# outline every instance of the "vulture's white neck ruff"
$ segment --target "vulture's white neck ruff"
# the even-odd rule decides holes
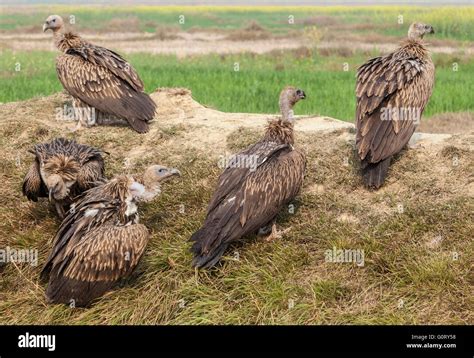
[[[154,185],[150,185],[146,187],[142,184],[138,182],[134,181],[130,186],[130,190],[133,198],[138,201],[143,201],[145,202],[153,200],[155,197],[161,193],[160,187],[159,183],[155,183]]]

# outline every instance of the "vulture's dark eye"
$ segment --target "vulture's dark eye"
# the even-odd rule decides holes
[[[53,19],[52,22],[55,22],[55,19]]]
[[[164,169],[159,169],[159,173],[164,173],[167,171]]]

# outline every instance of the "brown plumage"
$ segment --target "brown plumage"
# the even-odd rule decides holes
[[[280,106],[283,118],[269,122],[263,139],[233,157],[244,159],[255,158],[254,166],[244,166],[228,165],[219,178],[217,187],[208,206],[206,219],[201,228],[193,234],[190,240],[194,242],[191,249],[194,254],[193,266],[198,267],[209,268],[216,264],[230,244],[271,224],[283,206],[289,203],[298,193],[302,185],[306,163],[305,154],[293,148],[294,141],[293,132],[293,114],[292,107],[301,99],[305,98],[304,92],[293,87],[286,87],[280,95]],[[271,231],[273,236],[278,235],[274,224]]]
[[[49,199],[55,206],[58,214],[62,219],[74,197],[91,188],[104,180],[104,161],[102,157],[102,153],[99,149],[85,145],[79,144],[77,142],[63,138],[57,138],[52,141],[47,143],[37,144],[31,152],[35,155],[35,160],[31,166],[24,179],[22,189],[23,193],[28,199],[36,202],[41,197],[49,197]]]
[[[78,306],[86,306],[109,290],[117,281],[131,273],[138,263],[146,247],[149,237],[148,229],[143,225],[138,223],[137,203],[151,200],[160,193],[160,183],[179,173],[176,169],[170,169],[157,165],[148,168],[142,178],[124,175],[118,176],[103,184],[87,191],[75,202],[56,234],[52,251],[41,273],[41,279],[49,281],[46,294],[48,303],[63,303]]]
[[[156,105],[149,95],[144,92],[144,85],[134,68],[118,54],[105,48],[91,44],[71,32],[63,33],[63,20],[57,15],[50,15],[43,26],[43,30],[52,29],[56,46],[63,54],[57,57],[56,68],[59,79],[64,87],[74,99],[73,104],[79,127],[83,125],[114,123],[127,123],[135,130],[140,133],[148,132],[148,122],[154,118]]]
[[[418,23],[414,23],[410,27],[407,39],[398,50],[385,56],[374,58],[370,60],[358,69],[356,89],[357,105],[356,112],[356,125],[357,129],[356,142],[358,156],[361,161],[361,165],[364,182],[367,187],[378,188],[382,185],[386,177],[392,156],[401,151],[406,145],[414,132],[427,103],[431,95],[434,83],[434,65],[422,39],[425,34],[434,32],[431,26]]]

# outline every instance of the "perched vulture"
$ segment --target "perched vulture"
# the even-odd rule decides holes
[[[53,248],[41,273],[42,280],[49,281],[46,293],[48,303],[62,303],[77,306],[87,306],[95,299],[101,296],[107,291],[120,279],[130,274],[137,265],[146,247],[149,237],[148,229],[143,225],[138,223],[137,203],[151,200],[160,193],[160,183],[173,176],[180,174],[178,170],[154,165],[147,169],[141,178],[124,175],[118,176],[83,193],[74,204],[61,225],[55,237]]]
[[[434,81],[434,66],[429,53],[423,42],[423,36],[428,33],[434,33],[432,26],[414,22],[409,28],[407,40],[403,42],[398,50],[385,56],[373,58],[359,68],[357,73],[356,94],[357,99],[356,118],[356,125],[357,129],[356,140],[357,153],[361,163],[363,179],[366,186],[372,188],[378,188],[383,184],[386,177],[392,156],[401,151],[406,145],[414,132],[432,92]]]
[[[148,132],[148,122],[154,118],[156,108],[156,104],[144,91],[144,85],[134,68],[118,54],[105,48],[91,44],[72,32],[64,32],[64,24],[62,18],[57,15],[51,15],[46,20],[43,26],[43,31],[52,30],[55,44],[62,53],[57,59],[56,68],[59,79],[63,86],[73,98],[73,104],[75,116],[78,120],[78,128],[95,124],[119,124],[128,123],[136,132],[143,133]]]
[[[104,171],[104,161],[102,157],[102,153],[99,149],[85,145],[79,144],[77,142],[63,138],[57,138],[52,141],[47,143],[37,144],[31,152],[35,155],[35,160],[31,166],[24,179],[22,189],[23,193],[28,199],[36,202],[39,197],[48,197],[50,201],[54,204],[59,217],[63,218],[74,197],[91,188],[105,180]]]
[[[217,187],[207,208],[207,215],[203,225],[190,239],[193,243],[191,250],[194,255],[193,266],[200,268],[208,268],[214,266],[220,259],[229,244],[256,232],[265,233],[271,232],[268,239],[282,236],[276,229],[275,219],[280,210],[297,195],[302,185],[306,163],[305,154],[293,148],[294,140],[293,130],[294,122],[292,107],[301,99],[305,99],[305,94],[302,90],[287,86],[280,94],[280,107],[282,118],[269,122],[262,139],[245,150],[233,156],[224,171],[219,177]]]

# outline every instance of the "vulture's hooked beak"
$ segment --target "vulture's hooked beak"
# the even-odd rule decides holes
[[[306,95],[304,91],[300,89],[297,89],[296,94],[298,98],[298,100],[305,99],[306,97]]]
[[[53,188],[50,188],[49,190],[49,194],[48,196],[50,203],[52,200],[52,196]]]
[[[167,172],[166,174],[161,177],[160,181],[163,182],[168,180],[174,176],[181,176],[181,174],[179,170],[174,168],[170,168]]]
[[[49,29],[49,24],[45,23],[44,23],[42,27],[44,33],[45,32]]]
[[[170,173],[169,177],[174,176],[181,176],[181,172],[177,169],[173,168],[171,168],[169,172]]]
[[[434,34],[435,32],[433,26],[429,25],[426,25],[426,33],[430,34]]]

